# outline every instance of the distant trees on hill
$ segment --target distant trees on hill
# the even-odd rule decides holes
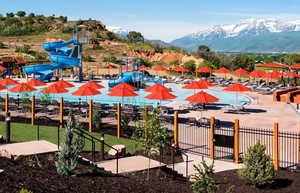
[[[130,31],[127,36],[128,40],[132,43],[142,43],[144,42],[144,38],[142,34],[139,32],[134,31]]]

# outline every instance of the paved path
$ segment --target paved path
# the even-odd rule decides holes
[[[214,163],[214,169],[215,173],[218,172],[236,169],[243,167],[243,164],[236,164],[232,162],[228,161],[215,160]],[[188,176],[190,176],[196,173],[196,171],[193,166],[198,164],[201,163],[202,159],[202,156],[191,154],[187,153],[189,162],[188,163]],[[186,162],[183,162],[175,164],[175,168],[174,168],[178,173],[183,174],[186,178]],[[211,164],[212,162],[213,161],[206,157],[203,157],[207,164]],[[184,159],[186,159],[184,155],[183,157],[184,161],[187,161]],[[168,165],[168,167],[172,168],[172,165]]]
[[[149,160],[147,157],[141,156],[133,156],[129,157],[121,158],[119,160],[119,173],[124,173],[138,171],[147,170],[148,168],[148,164]],[[106,171],[110,171],[113,173],[117,173],[116,170],[116,159],[112,160],[109,160],[97,163],[97,166],[100,167],[104,168]],[[157,161],[150,159],[150,168],[155,168],[160,167],[165,165],[166,164],[161,164]]]
[[[28,142],[14,143],[10,144],[0,145],[0,150],[5,150],[9,152],[13,155],[32,155],[37,154],[54,152],[58,151],[57,145],[54,144],[44,140],[40,140],[42,141],[32,141]]]

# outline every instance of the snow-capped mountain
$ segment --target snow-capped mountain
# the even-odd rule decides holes
[[[170,43],[174,44],[174,45],[183,47],[189,49],[195,49],[199,43],[203,43],[208,44],[213,47],[219,42],[216,41],[223,41],[247,39],[253,39],[261,37],[270,35],[275,36],[279,36],[284,33],[296,32],[300,32],[300,20],[292,21],[283,21],[272,19],[246,19],[234,24],[217,25],[204,30],[199,31],[185,36],[181,38],[175,40]],[[223,51],[222,49],[218,49],[218,46],[215,48],[219,51]],[[231,51],[238,51],[238,47],[237,49]],[[224,50],[229,51],[231,50]]]
[[[106,28],[107,30],[115,33],[123,37],[127,37],[127,35],[129,32],[130,31],[121,27],[115,26],[106,26]]]

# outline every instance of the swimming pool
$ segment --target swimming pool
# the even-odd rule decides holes
[[[71,95],[71,93],[75,91],[80,86],[85,83],[72,83],[76,86],[73,88],[69,88],[69,93],[59,94],[50,94],[51,99],[54,99],[58,101],[61,96],[64,97],[64,100],[75,102],[80,100],[81,101],[91,100],[105,104],[113,105],[115,103],[122,102],[128,104],[132,104],[141,106],[146,105],[150,105],[157,106],[159,102],[163,105],[172,102],[185,102],[185,98],[194,94],[200,90],[182,89],[180,85],[165,85],[173,90],[172,94],[176,95],[178,97],[174,100],[164,101],[150,100],[143,98],[150,93],[145,92],[141,89],[135,92],[139,95],[135,97],[124,97],[123,99],[119,97],[112,97],[107,95],[109,92],[108,88],[108,84],[105,82],[100,84],[106,87],[99,90],[103,93],[95,96],[87,97],[80,97]],[[213,104],[223,104],[234,105],[249,104],[252,99],[244,95],[240,95],[233,92],[228,92],[220,90],[212,89],[206,89],[202,91],[204,91],[218,98],[219,98],[219,102]],[[37,88],[38,90],[27,94],[31,95],[36,95],[36,98],[38,98],[42,95],[44,95],[39,92],[44,88]],[[21,93],[12,93],[8,92],[10,97],[14,97],[15,98],[23,96]],[[1,93],[6,93],[6,91],[2,91]]]

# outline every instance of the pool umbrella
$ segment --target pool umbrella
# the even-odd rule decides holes
[[[68,91],[68,90],[60,86],[55,83],[56,84],[53,84],[46,88],[41,91],[41,93],[56,94],[67,93]]]
[[[80,85],[80,89],[82,87],[90,87],[96,89],[100,89],[105,88],[105,87],[91,80],[92,81],[90,81],[86,83],[81,86]]]
[[[156,66],[152,68],[154,71],[167,71],[168,69],[162,66]]]
[[[270,79],[280,79],[280,76],[277,72],[276,74],[274,70],[273,72],[269,72],[265,73],[265,75],[261,78]]]
[[[293,69],[300,69],[300,64],[295,64],[293,65],[288,66]]]
[[[257,69],[249,73],[249,76],[256,78],[257,77],[263,77],[265,74],[265,72],[259,69]]]
[[[122,67],[122,71],[128,70],[129,71],[133,71],[133,67],[131,66],[122,65],[121,69]]]
[[[164,90],[168,92],[172,92],[172,90],[158,83],[156,84],[155,84],[143,90],[146,92],[156,92],[162,90]]]
[[[35,79],[32,79],[28,81],[27,84],[31,86],[44,86],[47,84],[45,83]]]
[[[69,88],[74,87],[74,85],[64,80],[60,80],[55,83],[54,84],[58,85],[60,87],[65,88]]]
[[[201,85],[203,85],[208,87],[215,86],[214,84],[209,82],[205,79],[202,79],[197,82]]]
[[[169,92],[165,91],[156,91],[158,92],[154,92],[144,97],[144,98],[152,100],[159,100],[161,104],[162,99],[163,100],[169,100],[174,99],[177,97]]]
[[[104,67],[104,68],[109,69],[108,72],[109,75],[110,73],[110,69],[114,69],[118,67],[115,66],[110,64],[105,66]]]
[[[200,72],[205,73],[211,73],[212,71],[212,69],[206,66],[201,68],[200,68],[195,71],[196,72],[202,73]]]
[[[190,71],[186,68],[181,66],[178,66],[174,67],[171,69],[172,71],[181,72],[183,76],[183,72],[188,72]]]
[[[200,103],[205,104],[214,102],[218,102],[219,100],[219,99],[205,92],[201,91],[193,95],[186,98],[185,100],[193,103]],[[202,116],[202,110],[201,112],[201,118]]]
[[[0,80],[0,84],[3,85],[13,85],[18,84],[18,82],[10,78],[7,78]]]
[[[7,69],[6,67],[0,65],[0,71],[3,71]]]
[[[193,90],[198,89],[208,89],[208,85],[203,83],[199,83],[198,81],[194,81],[182,87],[184,89],[195,89]]]
[[[219,69],[214,72],[215,73],[220,74],[224,74],[224,78],[226,79],[226,74],[229,74],[230,72],[231,71],[226,68],[223,67]]]
[[[232,84],[232,85],[222,90],[226,91],[235,92],[237,93],[238,92],[244,92],[251,91],[251,89],[241,84],[237,83],[236,84]],[[236,102],[238,102],[238,96],[236,93]]]
[[[107,94],[109,96],[122,97],[122,104],[123,102],[123,98],[126,97],[134,97],[139,95],[137,94],[131,90],[126,87],[119,87],[121,88],[116,88],[111,90],[111,92]]]
[[[256,67],[272,68],[279,68],[284,69],[288,68],[288,66],[281,64],[273,62],[269,63],[261,64],[258,64]]]
[[[21,83],[17,85],[16,86],[9,89],[8,90],[8,91],[13,92],[19,93],[26,92],[31,92],[36,90],[35,88],[31,86],[26,83]]]
[[[0,86],[0,90],[8,89],[4,86],[2,85],[0,85]]]
[[[249,74],[249,72],[241,68],[238,69],[234,71],[233,70],[233,74],[239,75],[239,79],[241,76],[248,76]]]
[[[96,89],[91,87],[85,86],[86,87],[81,87],[72,93],[71,94],[75,96],[92,96],[96,95],[101,94],[101,92],[97,90]]]
[[[295,71],[291,71],[282,75],[288,77],[292,77],[296,78],[300,77],[300,75],[298,75]]]
[[[115,86],[110,89],[111,91],[117,89],[126,89],[132,91],[138,90],[137,89],[137,88],[128,84],[124,82],[121,83]]]

